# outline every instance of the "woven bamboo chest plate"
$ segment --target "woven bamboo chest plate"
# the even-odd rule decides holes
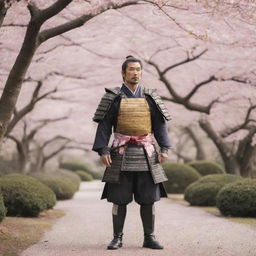
[[[144,98],[122,98],[121,100],[119,112],[118,116],[116,132],[126,135],[133,136],[137,136],[146,134],[151,133],[152,128],[151,125],[151,116],[149,108],[149,106],[146,99]]]

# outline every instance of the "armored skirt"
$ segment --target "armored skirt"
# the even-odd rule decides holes
[[[143,146],[131,144],[129,144],[123,154],[120,154],[117,149],[111,151],[112,165],[106,168],[102,181],[106,183],[102,194],[101,199],[105,199],[116,204],[127,204],[133,200],[132,195],[134,194],[135,201],[140,204],[151,204],[161,199],[159,197],[168,197],[162,183],[167,180],[164,170],[158,161],[156,149],[150,158]]]

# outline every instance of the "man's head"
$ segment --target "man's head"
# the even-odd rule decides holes
[[[122,71],[123,81],[127,84],[134,85],[138,84],[141,78],[142,70],[142,62],[138,59],[137,59],[132,56],[127,56],[126,59],[122,65]]]

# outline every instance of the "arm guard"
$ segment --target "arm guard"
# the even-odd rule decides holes
[[[120,88],[118,87],[114,88],[105,88],[106,93],[105,93],[100,102],[98,106],[94,115],[93,120],[94,121],[98,123],[102,120],[103,120],[105,116],[109,110],[116,97],[118,97],[120,93]]]
[[[160,96],[156,93],[156,89],[154,89],[144,88],[144,94],[150,96],[152,98],[160,112],[166,120],[167,121],[171,120],[171,117],[169,113]]]

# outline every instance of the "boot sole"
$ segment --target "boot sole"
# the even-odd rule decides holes
[[[159,249],[160,250],[165,248],[163,247],[152,247],[144,245],[143,244],[143,248],[153,249],[157,249],[155,250]]]
[[[116,250],[122,247],[122,244],[121,244],[117,247],[107,247],[107,250]]]

